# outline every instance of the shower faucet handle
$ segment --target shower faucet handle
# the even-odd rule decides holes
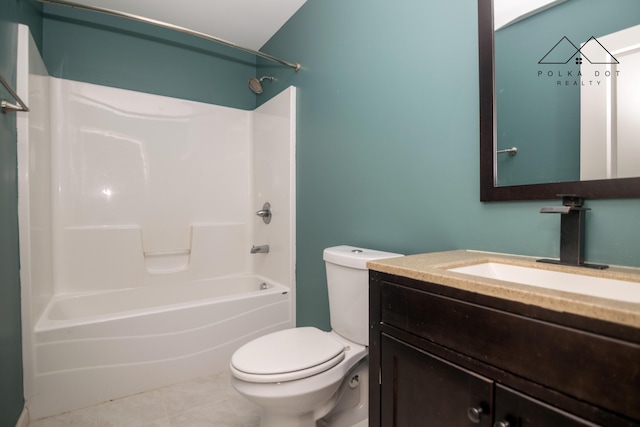
[[[262,217],[263,221],[266,225],[270,223],[272,214],[270,205],[267,201],[263,206],[262,209],[257,211],[256,214],[257,216]]]

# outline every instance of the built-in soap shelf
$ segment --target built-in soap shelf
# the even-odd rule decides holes
[[[248,225],[243,223],[191,224],[190,247],[174,248],[163,250],[145,250],[143,240],[141,227],[137,225],[64,227],[56,245],[60,268],[58,279],[60,292],[82,292],[107,290],[188,281],[221,276],[249,270],[250,256],[248,249]]]
[[[191,253],[191,249],[184,249],[180,250],[160,251],[145,251],[144,256],[145,264],[148,272],[152,274],[162,274],[178,272],[189,268]]]

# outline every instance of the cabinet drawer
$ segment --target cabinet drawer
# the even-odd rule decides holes
[[[381,286],[381,322],[390,325],[503,370],[612,411],[640,419],[640,346],[630,343],[470,303],[394,284],[383,282]]]
[[[520,427],[531,427],[535,426],[554,427],[599,427],[592,423],[554,407],[543,403],[509,388],[497,384],[495,394],[495,417],[497,425],[501,425],[500,422],[509,426]]]
[[[381,364],[387,368],[382,372],[381,385],[381,425],[387,427],[413,427],[420,426],[445,427],[449,426],[464,427],[492,427],[491,415],[493,404],[493,381],[408,345],[382,333],[381,342]],[[469,419],[468,410],[472,408],[482,408],[475,423]]]

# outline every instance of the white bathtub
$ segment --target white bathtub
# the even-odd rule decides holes
[[[241,345],[265,333],[295,326],[291,314],[291,295],[287,287],[256,276],[236,276],[193,282],[78,295],[54,296],[35,326],[35,379],[38,391],[29,404],[32,417],[37,418],[83,407],[193,378],[227,370],[230,355]],[[267,289],[259,289],[264,282]]]

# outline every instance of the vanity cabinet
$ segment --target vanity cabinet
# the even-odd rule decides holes
[[[370,427],[447,427],[470,426],[519,427],[570,427],[579,426],[640,427],[640,333],[634,328],[506,300],[386,273],[370,271]]]

